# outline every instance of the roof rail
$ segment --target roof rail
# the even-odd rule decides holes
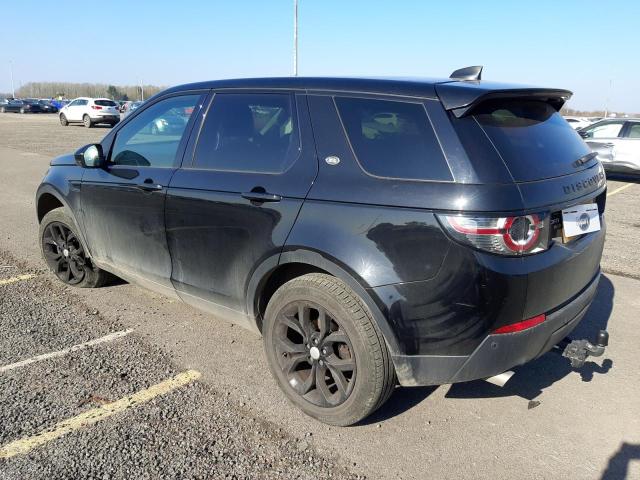
[[[454,71],[449,78],[464,81],[472,81],[481,80],[481,75],[483,66],[471,66],[463,68]]]

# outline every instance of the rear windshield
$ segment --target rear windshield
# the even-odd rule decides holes
[[[441,148],[429,121],[424,105],[420,103],[416,103],[360,98],[336,97],[335,100],[348,137],[360,165],[368,173],[376,176],[403,179],[451,181],[452,176]]]
[[[503,100],[483,103],[472,115],[486,133],[500,154],[515,181],[530,181],[570,174],[590,166],[591,161],[577,167],[573,163],[591,151],[577,133],[552,106],[540,101],[520,100],[507,101]]]
[[[97,105],[102,106],[108,106],[113,107],[111,106],[116,106],[116,104],[114,101],[108,100],[96,100],[93,102]]]

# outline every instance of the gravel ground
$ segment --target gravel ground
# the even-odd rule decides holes
[[[0,461],[0,479],[94,478],[150,479],[163,478],[293,478],[306,479],[329,478],[363,478],[349,472],[329,457],[313,450],[311,434],[292,437],[276,426],[252,415],[243,404],[237,404],[227,393],[199,383],[194,383],[113,416],[97,424],[69,434],[27,454]],[[52,429],[57,422],[139,391],[175,375],[179,370],[159,347],[149,344],[133,333],[110,343],[84,349],[62,357],[37,363],[0,374],[0,445]],[[66,347],[124,329],[123,325],[108,321],[96,310],[87,306],[67,288],[58,284],[47,274],[31,280],[0,286],[0,322],[3,332],[0,342],[1,366],[35,355]],[[0,254],[0,266],[17,265],[13,259]],[[0,280],[12,277],[12,268],[0,269]]]

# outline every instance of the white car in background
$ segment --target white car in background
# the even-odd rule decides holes
[[[575,130],[589,126],[592,122],[587,118],[583,117],[574,117],[568,116],[563,118],[570,124],[571,127]]]
[[[85,127],[90,128],[97,124],[110,124],[112,127],[120,121],[120,114],[117,103],[112,100],[104,98],[96,98],[80,97],[75,99],[60,110],[59,115],[60,122],[64,127],[71,123],[83,123]]]

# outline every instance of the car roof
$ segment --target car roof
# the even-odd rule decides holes
[[[171,87],[162,94],[192,90],[211,89],[275,89],[298,90],[308,92],[338,92],[382,94],[424,98],[440,98],[446,109],[456,109],[470,106],[478,99],[489,94],[520,95],[529,94],[553,96],[563,104],[573,93],[563,89],[552,89],[504,83],[491,82],[483,80],[465,81],[437,78],[385,77],[268,77],[260,78],[229,79],[199,82]]]

